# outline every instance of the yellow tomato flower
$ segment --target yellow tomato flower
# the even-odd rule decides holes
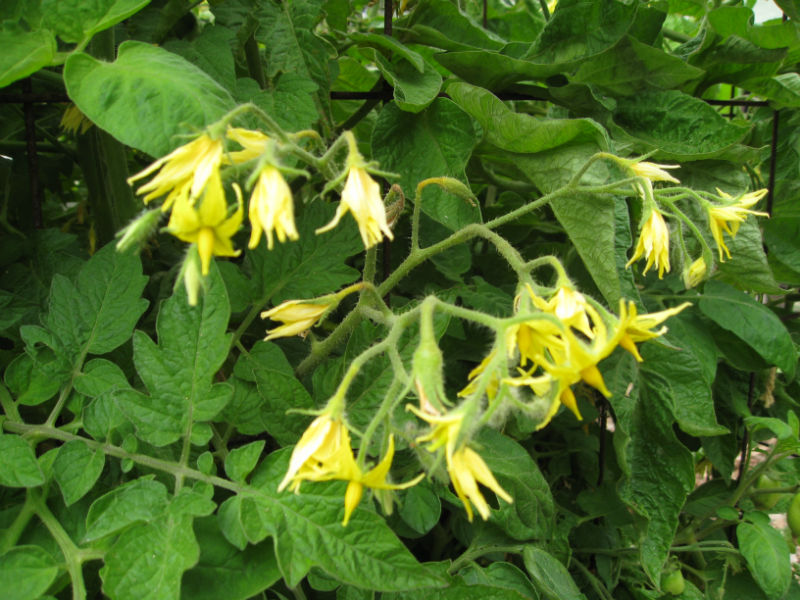
[[[676,307],[657,312],[638,315],[635,303],[631,301],[626,304],[625,300],[620,299],[620,326],[621,334],[619,340],[619,345],[632,354],[639,363],[643,360],[636,347],[635,343],[649,340],[660,336],[667,332],[668,327],[664,326],[654,332],[653,329],[664,322],[668,318],[679,313],[692,304],[688,301]]]
[[[588,303],[583,295],[570,287],[564,286],[559,287],[556,293],[547,301],[537,296],[528,284],[527,288],[535,306],[544,312],[551,314],[558,318],[563,324],[574,328],[591,339],[594,335],[588,318],[586,308]]]
[[[554,378],[547,373],[534,377],[520,369],[524,375],[520,377],[503,379],[503,383],[519,387],[525,386],[530,388],[537,397],[546,399],[551,394],[551,401],[541,421],[535,428],[536,432],[543,428],[550,422],[557,412],[560,404],[564,404],[580,419],[580,415],[575,397],[570,388],[561,381]],[[552,387],[558,386],[554,393]]]
[[[229,127],[226,133],[227,138],[232,140],[238,143],[242,146],[243,150],[231,152],[227,153],[226,158],[233,164],[240,164],[259,157],[264,153],[270,140],[270,137],[259,131],[242,128],[233,128]]]
[[[406,408],[433,426],[431,432],[415,439],[418,443],[429,442],[428,451],[435,451],[444,445],[447,469],[455,491],[465,508],[469,522],[473,517],[472,504],[484,520],[489,519],[490,511],[488,504],[478,488],[479,483],[490,489],[507,502],[512,503],[513,499],[499,484],[479,454],[464,444],[458,445],[458,439],[463,422],[463,414],[454,412],[441,416],[427,414],[408,404]]]
[[[681,182],[666,171],[666,169],[673,169],[680,168],[680,165],[672,165],[660,164],[644,161],[640,161],[629,165],[630,169],[634,175],[646,178],[652,181],[668,181],[674,183],[679,183]]]
[[[289,337],[303,333],[315,325],[326,311],[332,306],[335,300],[331,298],[330,302],[315,303],[310,301],[298,300],[288,300],[271,309],[261,313],[261,319],[268,318],[275,321],[279,321],[284,324],[269,331],[266,340],[282,337]]]
[[[317,234],[328,231],[335,227],[346,212],[350,211],[357,223],[365,248],[369,248],[381,241],[383,235],[393,240],[393,235],[387,224],[385,208],[380,193],[380,187],[361,166],[354,165],[350,167],[339,205],[335,215],[330,223],[316,230]]]
[[[692,288],[700,284],[705,279],[707,271],[707,266],[705,261],[702,256],[691,263],[687,269],[685,269],[683,276],[685,285],[687,289]]]
[[[215,171],[211,175],[205,192],[198,206],[193,205],[187,197],[181,197],[176,203],[166,230],[185,242],[196,243],[202,266],[202,275],[208,275],[212,256],[238,256],[240,251],[234,250],[231,239],[242,223],[243,213],[240,189],[235,183],[233,187],[237,197],[237,207],[234,213],[228,217],[228,207],[219,173]]]
[[[495,357],[495,352],[492,351],[474,368],[470,372],[467,377],[468,383],[458,394],[459,397],[465,397],[470,395],[475,392],[478,386],[476,381],[479,375],[483,373],[490,362]],[[487,385],[485,392],[490,402],[495,398],[499,389],[500,381],[496,372],[490,375],[490,379]]]
[[[269,249],[273,249],[273,230],[282,244],[286,239],[297,240],[299,236],[294,222],[293,201],[291,191],[281,172],[275,166],[267,165],[260,172],[250,200],[249,211],[249,218],[251,225],[251,235],[248,247],[252,249],[258,245],[262,231],[266,234]]]
[[[643,275],[654,265],[658,268],[659,278],[663,278],[663,272],[670,272],[669,253],[669,232],[665,221],[658,209],[653,207],[649,216],[642,227],[638,243],[633,255],[626,265],[626,269],[645,254],[647,261]]]
[[[217,175],[222,158],[223,146],[222,141],[210,138],[207,134],[203,134],[194,140],[178,148],[166,156],[159,159],[142,171],[128,179],[129,184],[147,176],[160,169],[159,173],[148,183],[138,188],[137,194],[144,195],[144,203],[163,195],[167,195],[162,207],[165,212],[181,197],[194,202],[200,195],[213,175]]]
[[[353,455],[348,428],[342,420],[327,413],[323,413],[312,422],[294,448],[286,474],[278,487],[279,492],[290,486],[290,490],[299,493],[301,481],[319,481],[342,480],[348,482],[345,494],[345,511],[342,525],[347,525],[353,511],[359,504],[365,487],[384,490],[404,489],[417,483],[424,477],[424,473],[406,483],[398,484],[388,483],[387,477],[394,453],[393,437],[389,437],[389,444],[386,454],[377,466],[365,473],[360,469]]]
[[[65,109],[59,126],[65,131],[74,134],[84,134],[93,124],[80,110],[75,104],[71,104]]]
[[[731,204],[724,206],[713,205],[708,208],[709,225],[713,237],[717,245],[721,262],[725,260],[724,254],[731,259],[731,254],[723,239],[723,231],[727,232],[732,238],[736,236],[741,223],[745,221],[748,215],[769,217],[768,213],[750,210],[757,203],[767,194],[768,189],[763,189],[745,194],[735,200]],[[732,200],[731,196],[717,188],[718,194],[725,199]]]

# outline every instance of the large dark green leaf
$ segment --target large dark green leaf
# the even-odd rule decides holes
[[[786,328],[775,313],[743,292],[721,282],[711,281],[706,284],[705,291],[699,302],[700,311],[724,329],[731,332],[747,344],[766,361],[779,367],[791,378],[794,374],[797,361],[797,353],[791,338]]]
[[[589,119],[561,119],[541,118],[514,112],[495,96],[485,89],[461,82],[454,82],[447,87],[447,92],[454,101],[483,127],[485,138],[487,142],[503,150],[511,152],[529,154],[541,152],[564,145],[595,141],[602,145],[607,142],[606,132],[599,124]]]
[[[610,402],[614,411],[616,427],[614,445],[624,478],[618,492],[625,503],[646,519],[640,530],[640,560],[645,571],[653,581],[657,581],[663,565],[667,558],[678,523],[679,514],[688,494],[694,487],[694,462],[690,452],[676,437],[672,429],[673,419],[670,398],[656,387],[640,382],[634,359],[627,354],[609,359],[613,366],[604,369],[607,384],[613,393]]]
[[[710,106],[701,100],[675,90],[669,91],[643,93],[632,97],[620,99],[614,112],[614,120],[628,135],[647,148],[657,149],[660,156],[677,160],[694,160],[716,156],[742,140],[747,133],[749,127],[733,124],[722,117]]]
[[[154,156],[162,156],[185,141],[175,135],[201,128],[217,120],[234,107],[234,101],[229,92],[204,72],[181,57],[158,47],[135,41],[127,41],[120,45],[117,60],[112,63],[102,62],[84,53],[77,53],[70,56],[65,64],[64,77],[69,96],[88,118],[122,142]]]
[[[44,24],[58,34],[61,39],[70,43],[76,43],[89,39],[97,33],[109,28],[134,14],[149,4],[150,0],[95,0],[88,2],[84,0],[42,0],[41,7],[44,17]]]
[[[450,176],[466,182],[465,168],[476,142],[471,120],[456,104],[446,99],[438,98],[427,109],[417,114],[406,113],[393,103],[387,104],[380,113],[372,135],[373,156],[381,162],[381,168],[401,174],[399,183],[407,197],[412,201],[419,182],[429,177]],[[456,230],[464,226],[481,220],[479,209],[468,204],[464,199],[448,194],[436,186],[428,186],[423,193],[423,201],[421,209],[424,213],[451,230]]]
[[[10,28],[0,30],[0,45],[4,50],[0,55],[0,88],[4,87],[37,71],[51,62],[56,52],[56,41],[52,33],[46,30],[28,31],[17,29]]]

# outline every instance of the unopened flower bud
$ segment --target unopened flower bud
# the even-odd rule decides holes
[[[132,248],[140,250],[145,241],[155,233],[162,214],[161,210],[157,208],[152,210],[146,211],[130,223],[116,235],[120,238],[116,246],[118,252],[125,252]]]

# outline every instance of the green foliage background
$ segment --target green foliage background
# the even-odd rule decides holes
[[[536,1],[488,1],[485,25],[479,1],[419,0],[402,7],[386,37],[380,7],[360,0],[94,0],[6,0],[0,7],[0,94],[69,98],[95,126],[78,136],[58,131],[63,105],[35,104],[40,216],[33,207],[24,105],[5,102],[0,122],[0,347],[2,422],[0,453],[0,591],[9,600],[52,598],[172,599],[323,598],[651,599],[670,596],[660,590],[661,572],[682,568],[687,583],[680,599],[797,598],[800,592],[789,558],[790,536],[770,523],[755,483],[768,472],[782,494],[771,512],[785,511],[800,482],[797,363],[797,287],[800,283],[800,28],[800,3],[780,0],[787,19],[755,25],[749,2],[560,0],[552,14]],[[183,288],[171,291],[183,250],[177,240],[159,234],[139,256],[117,253],[108,241],[141,209],[125,179],[240,104],[252,102],[288,131],[315,128],[327,141],[352,128],[364,154],[392,173],[409,199],[422,179],[447,175],[468,184],[479,201],[474,205],[430,185],[422,196],[421,242],[430,245],[471,224],[486,222],[560,188],[599,150],[682,165],[676,176],[693,189],[737,194],[771,185],[769,220],[746,222],[705,285],[687,291],[680,277],[686,257],[673,251],[673,273],[664,279],[623,268],[638,234],[641,201],[617,194],[564,196],[497,229],[528,260],[547,254],[559,256],[582,291],[614,309],[626,297],[652,312],[688,299],[694,306],[669,321],[669,335],[643,346],[641,365],[619,350],[600,365],[613,397],[607,402],[588,388],[576,389],[583,423],[564,410],[541,432],[520,415],[478,437],[481,454],[515,503],[495,502],[491,520],[468,523],[458,499],[436,478],[400,493],[394,513],[386,517],[365,500],[342,528],[342,482],[308,484],[300,495],[277,492],[290,452],[311,418],[289,410],[323,406],[352,359],[386,333],[370,323],[353,324],[348,338],[313,368],[298,368],[310,352],[310,340],[264,341],[258,311],[285,300],[327,294],[359,279],[365,263],[357,230],[350,222],[319,238],[312,232],[332,218],[320,175],[293,181],[301,239],[214,265],[199,307],[188,306]],[[397,281],[390,276],[405,257],[410,231],[405,215],[395,224],[395,241],[381,246],[381,291],[394,309],[430,294],[491,314],[510,315],[516,276],[486,241],[476,238],[448,249]],[[448,393],[454,397],[491,342],[487,332],[452,318],[436,322]],[[392,382],[390,359],[382,355],[366,365],[348,396],[348,418],[357,428],[365,426]],[[404,443],[395,462],[399,476],[418,472],[414,450]],[[621,176],[612,165],[596,162],[585,179],[598,185]],[[400,357],[408,362],[420,338],[413,331],[400,341]],[[386,90],[386,100],[336,99],[345,93]],[[710,100],[757,99],[753,106],[719,107]]]

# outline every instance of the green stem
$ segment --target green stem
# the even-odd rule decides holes
[[[36,499],[34,496],[35,492],[31,489],[26,489],[26,498],[19,512],[12,523],[4,530],[0,539],[0,555],[4,554],[5,552],[14,547],[36,511]]]
[[[18,409],[6,386],[0,383],[0,407],[2,407],[3,411],[7,418],[13,421],[21,422],[22,420],[19,414]]]
[[[574,560],[570,563],[575,566],[584,576],[598,595],[605,600],[614,600],[613,597],[603,583],[594,575],[578,560]]]
[[[191,438],[193,426],[193,407],[192,403],[189,403],[188,414],[188,420],[187,428],[184,434],[182,448],[179,463],[184,469],[188,467],[191,449]],[[182,471],[175,474],[175,481],[174,494],[177,495],[180,491],[183,485],[184,478],[184,474]]]
[[[523,545],[489,545],[491,546],[469,547],[459,557],[454,560],[448,570],[448,574],[455,574],[464,566],[472,562],[479,557],[494,553],[503,553],[522,554],[524,547]]]
[[[244,49],[249,74],[258,84],[261,89],[265,89],[267,84],[261,62],[260,51],[258,45],[252,33],[245,42]]]
[[[34,425],[5,421],[2,426],[5,430],[23,435],[60,440],[64,442],[75,441],[80,441],[86,444],[90,449],[99,450],[110,456],[121,459],[128,459],[137,464],[173,475],[204,482],[235,492],[241,492],[244,488],[224,478],[205,474],[194,469],[172,462],[159,459],[146,455],[138,454],[129,452],[120,447],[102,443],[77,435],[65,432],[59,429],[44,425]]]
[[[86,596],[86,590],[82,570],[83,555],[47,506],[43,498],[38,498],[35,502],[35,512],[55,540],[65,559],[68,572],[72,582],[72,600],[84,600]]]

